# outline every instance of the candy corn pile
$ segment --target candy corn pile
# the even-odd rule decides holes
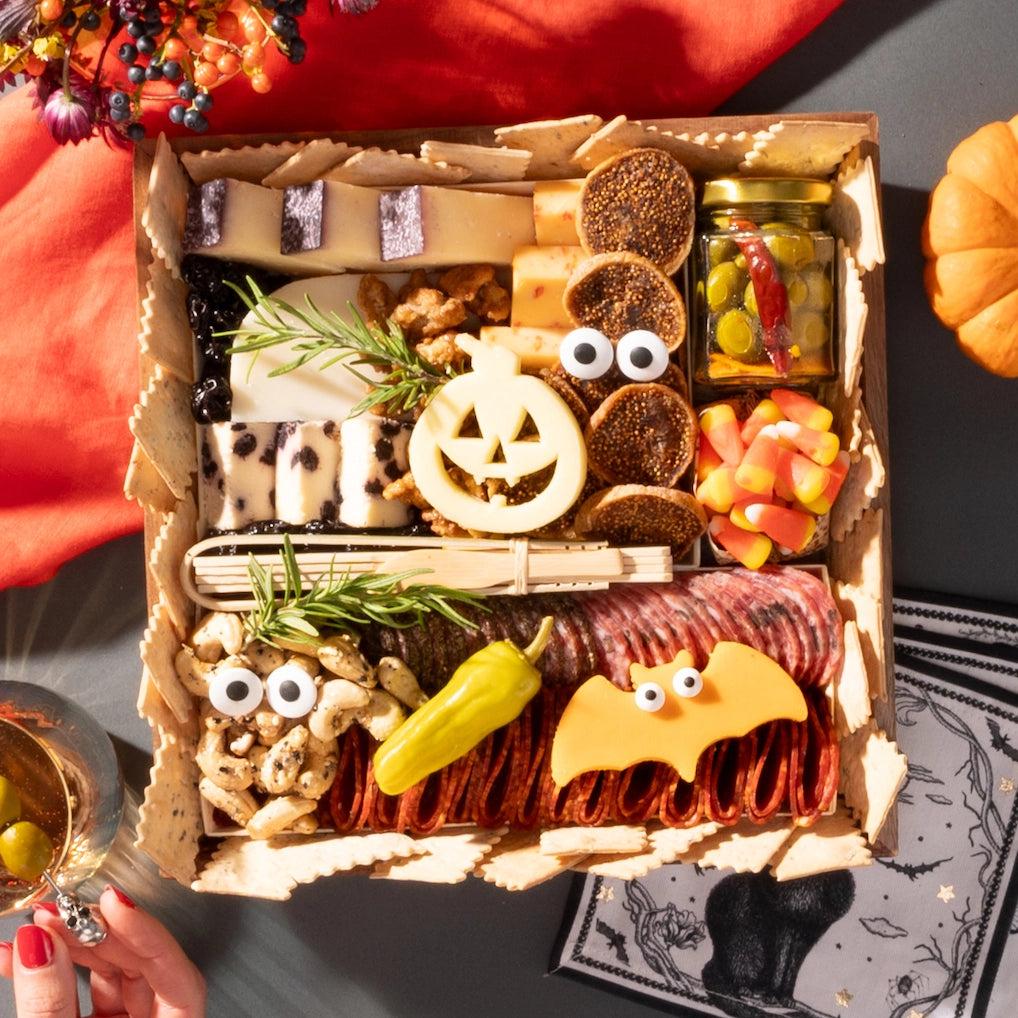
[[[701,410],[696,496],[710,516],[708,531],[712,541],[748,568],[759,568],[772,557],[789,558],[806,551],[815,537],[818,519],[829,511],[848,472],[850,458],[831,429],[833,414],[805,392],[774,388],[741,422],[732,403],[715,403]]]

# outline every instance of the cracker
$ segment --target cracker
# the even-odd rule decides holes
[[[149,273],[139,326],[139,342],[142,353],[186,383],[191,384],[195,381],[195,366],[193,352],[193,336],[186,309],[187,285],[179,277],[174,275],[161,259],[153,259],[149,267]]]
[[[153,683],[180,725],[194,724],[196,718],[193,698],[177,677],[174,660],[181,643],[181,638],[174,626],[164,600],[160,598],[154,605],[141,642],[141,658]]]
[[[571,865],[574,870],[623,879],[634,879],[663,865],[681,860],[693,847],[703,840],[714,836],[721,826],[716,823],[709,822],[688,828],[655,828],[648,831],[649,850],[624,857],[616,857],[608,855],[592,855]]]
[[[739,167],[741,172],[754,175],[797,176],[829,178],[852,149],[868,136],[868,128],[865,124],[831,121],[778,121],[757,136],[752,149]]]
[[[872,719],[866,726],[862,727],[841,742],[840,790],[848,807],[871,842],[875,841],[889,814],[907,774],[907,759]]]
[[[601,827],[559,827],[542,832],[540,838],[540,851],[544,854],[560,856],[597,854],[630,855],[645,851],[648,846],[646,829],[641,825],[609,825]]]
[[[789,822],[776,820],[760,826],[744,824],[734,828],[723,828],[712,837],[694,846],[684,855],[683,862],[696,864],[704,868],[728,869],[742,873],[760,873],[793,834],[793,827]]]
[[[872,853],[862,833],[849,815],[841,811],[832,817],[824,818],[812,827],[796,829],[773,861],[771,871],[777,880],[782,881],[840,869],[864,866],[872,864]]]
[[[879,207],[879,192],[874,164],[870,156],[855,160],[843,167],[834,181],[834,191],[827,221],[840,238],[844,238],[856,262],[864,271],[872,271],[875,266],[886,261]]]
[[[124,490],[125,498],[137,500],[142,507],[157,514],[169,513],[175,506],[178,500],[166,483],[142,445],[137,440],[133,444],[128,467],[125,477]]]
[[[359,152],[324,174],[323,179],[364,186],[407,186],[419,184],[447,184],[461,182],[470,174],[468,169],[431,161],[412,154],[372,147]]]
[[[575,856],[554,856],[542,851],[540,831],[510,830],[502,838],[494,851],[481,860],[474,872],[487,882],[511,891],[525,890],[551,879],[570,868],[577,861]]]
[[[528,150],[522,149],[501,148],[482,145],[437,141],[425,141],[420,148],[421,157],[431,162],[468,169],[469,173],[467,180],[474,182],[516,181],[525,179],[532,155]]]
[[[180,582],[180,569],[188,550],[197,539],[198,514],[196,505],[192,499],[184,499],[179,502],[174,510],[164,521],[153,543],[148,562],[149,572],[161,599],[180,639],[184,639],[194,624],[194,605],[185,593]]]
[[[841,395],[847,400],[858,399],[868,307],[857,265],[844,241],[838,238],[836,254],[836,278],[840,299],[838,320],[840,369],[839,374]]]
[[[182,499],[190,486],[192,475],[197,470],[197,454],[194,436],[194,424],[190,411],[190,386],[161,367],[157,365],[153,378],[143,393],[128,426],[135,438],[142,446],[169,489],[177,499]]]
[[[447,884],[463,882],[498,841],[501,835],[499,831],[449,828],[429,836],[417,838],[416,842],[422,853],[408,860],[384,860],[377,863],[371,873],[372,878],[406,880]]]
[[[148,669],[143,667],[136,706],[139,716],[147,720],[152,727],[167,728],[175,727],[178,723],[172,712],[159,692],[158,687]]]
[[[156,144],[149,180],[148,192],[141,218],[141,222],[156,255],[161,258],[174,275],[179,277],[181,260],[183,256],[183,227],[191,183],[165,136],[160,135]]]
[[[222,839],[211,859],[191,886],[196,891],[235,894],[272,900],[287,900],[295,887],[337,873],[360,869],[385,860],[411,857],[422,851],[412,837],[396,833],[373,833],[338,837],[282,835],[266,840],[239,838]]]
[[[198,185],[220,178],[231,178],[259,184],[264,177],[305,146],[305,142],[282,142],[282,143],[181,153],[180,159],[192,180]]]
[[[346,143],[323,138],[313,140],[304,145],[262,177],[258,182],[267,187],[281,188],[309,183],[319,178],[342,163],[351,156],[363,150],[361,146],[352,146]]]
[[[191,731],[178,725],[165,728],[157,725],[155,732],[154,761],[144,799],[140,807],[135,847],[146,854],[165,874],[186,886],[194,879],[199,840],[202,831],[200,803],[197,786],[200,775],[195,759],[196,741]]]
[[[881,454],[864,407],[860,405],[857,426],[857,433],[846,447],[854,459],[831,511],[831,538],[835,541],[845,541],[864,513],[870,509],[886,483],[886,471]]]
[[[868,672],[857,623],[853,620],[847,620],[843,626],[845,653],[843,664],[837,681],[834,708],[835,725],[840,739],[856,731],[869,721],[872,713]]]
[[[577,166],[573,159],[573,154],[603,123],[602,117],[590,114],[555,120],[539,121],[498,128],[494,131],[496,141],[507,148],[525,150],[531,153],[528,172],[531,177],[542,179],[555,179],[576,176]]]

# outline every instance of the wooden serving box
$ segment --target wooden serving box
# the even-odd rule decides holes
[[[855,405],[855,462],[865,461],[865,497],[855,519],[843,520],[836,539],[830,541],[823,566],[844,619],[856,628],[871,698],[872,718],[852,738],[865,743],[866,730],[879,739],[894,740],[893,655],[891,601],[889,486],[884,468],[888,453],[888,426],[882,242],[880,238],[878,118],[870,113],[814,114],[661,120],[625,123],[642,144],[682,148],[710,141],[710,159],[720,168],[693,175],[730,176],[748,158],[754,172],[782,175],[782,151],[798,138],[826,140],[825,128],[851,127],[858,138],[834,174],[849,173],[855,183],[841,204],[835,230],[846,245],[865,306],[860,318],[862,402]],[[189,483],[173,482],[139,437],[124,490],[144,508],[149,624],[142,646],[143,673],[138,708],[154,729],[155,765],[143,808],[139,845],[171,877],[202,890],[286,898],[294,885],[339,871],[369,872],[377,876],[450,882],[465,877],[472,865],[418,874],[399,863],[421,857],[420,848],[371,851],[370,835],[331,856],[327,834],[308,849],[308,838],[279,837],[269,846],[250,843],[229,859],[221,856],[221,845],[203,835],[194,761],[197,721],[194,709],[174,686],[173,659],[187,616],[198,617],[181,588],[180,572],[188,547],[198,539],[194,472]],[[152,226],[152,206],[164,217],[184,219],[179,196],[152,187],[153,171],[167,155],[254,147],[324,137],[354,145],[416,154],[429,140],[491,147],[499,144],[493,126],[323,135],[162,139],[136,145],[134,174],[139,314],[143,334],[154,319],[174,322],[172,331],[184,335],[179,279],[154,283],[153,265],[167,257]],[[178,349],[173,365],[142,340],[140,352],[140,401],[131,425],[152,412],[168,388],[181,392],[188,356]],[[867,838],[869,855],[894,855],[897,845],[897,816],[893,805],[882,814],[877,837]],[[193,435],[193,422],[181,418],[179,405],[167,412],[164,430]],[[476,859],[499,852],[497,836],[477,848]],[[840,812],[858,821],[867,811],[863,800]],[[760,149],[772,162],[752,163],[751,153]],[[266,869],[274,875],[252,880],[252,873]],[[845,394],[834,399],[848,407],[852,400]],[[197,472],[191,440],[190,465]],[[498,876],[481,875],[507,886]],[[271,866],[263,855],[271,848]]]

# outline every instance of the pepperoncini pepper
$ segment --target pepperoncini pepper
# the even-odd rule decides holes
[[[467,753],[488,735],[515,719],[541,688],[541,673],[535,665],[550,635],[554,619],[545,616],[531,644],[523,650],[508,640],[495,642],[475,653],[458,667],[442,689],[413,713],[377,749],[373,762],[375,782],[384,794],[396,795]]]

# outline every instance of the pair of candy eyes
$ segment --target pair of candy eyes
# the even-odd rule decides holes
[[[675,693],[682,698],[693,698],[703,690],[703,681],[701,673],[697,669],[690,667],[679,668],[672,678],[672,686]],[[652,713],[662,709],[666,699],[664,688],[656,682],[650,681],[638,686],[635,693],[636,706],[641,710]]]
[[[656,334],[647,330],[635,330],[624,335],[616,345],[602,333],[594,328],[584,327],[573,330],[564,337],[560,346],[559,359],[564,370],[574,377],[588,381],[605,376],[615,362],[624,376],[635,382],[649,382],[661,377],[669,367],[669,352],[663,340]]]
[[[314,678],[296,664],[285,664],[273,670],[263,683],[260,676],[249,669],[241,667],[230,667],[218,670],[210,680],[208,696],[213,708],[221,714],[238,718],[255,713],[264,698],[275,713],[290,719],[305,717],[316,706],[318,690]]]

